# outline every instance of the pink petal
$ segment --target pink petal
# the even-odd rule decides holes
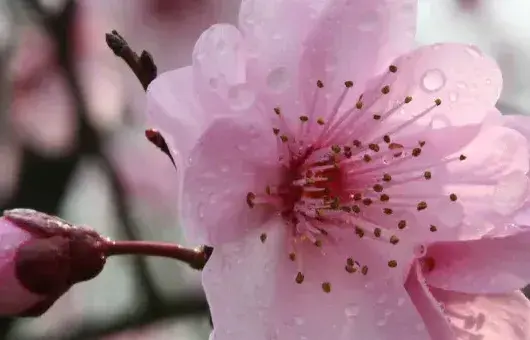
[[[504,115],[501,119],[503,125],[512,129],[516,130],[524,136],[526,137],[529,149],[530,151],[530,117],[522,115]]]
[[[522,288],[530,281],[530,269],[527,265],[530,259],[530,251],[528,247],[530,243],[530,228],[518,229],[518,232],[499,237],[485,238],[467,241],[435,243],[428,248],[426,256],[433,259],[435,264],[434,269],[425,275],[428,284],[439,288],[473,294],[484,293],[502,293]]]
[[[495,295],[472,295],[437,289],[432,289],[432,292],[436,299],[444,305],[444,309],[455,331],[456,336],[455,339],[460,340],[478,339],[483,340],[495,340],[502,339],[525,340],[530,338],[530,324],[528,316],[530,315],[530,304],[527,298],[519,291],[511,293]]]
[[[390,73],[384,77],[376,89],[386,85],[390,85],[389,100],[403,101],[405,97],[410,96],[412,100],[399,115],[393,115],[393,119],[400,121],[414,118],[428,110],[418,121],[421,125],[430,125],[435,128],[454,125],[463,125],[483,122],[493,108],[499,97],[502,86],[502,75],[495,61],[482,53],[474,47],[461,44],[438,44],[429,46],[424,46],[398,58],[393,63],[397,68],[397,73]],[[436,99],[441,99],[441,104],[436,107],[434,103]]]
[[[15,269],[14,258],[17,247],[23,242],[31,238],[31,235],[25,231],[17,227],[12,223],[4,218],[0,218],[0,239],[2,243],[0,247],[3,250],[0,253],[0,315],[5,316],[12,316],[23,312],[37,303],[44,299],[44,297],[36,295],[30,292],[23,287],[15,276]]]
[[[243,35],[249,53],[248,68],[249,76],[254,84],[261,89],[259,95],[269,102],[281,106],[283,109],[298,113],[304,110],[293,107],[294,102],[293,98],[298,95],[298,65],[303,48],[302,41],[306,39],[307,35],[316,22],[319,14],[324,4],[323,0],[268,1],[253,0],[243,0],[239,15],[239,27]]]
[[[334,86],[343,86],[344,81],[350,80],[357,84],[364,84],[368,79],[382,71],[396,57],[412,48],[414,41],[416,18],[416,0],[385,1],[381,0],[361,0],[353,2],[348,0],[332,0],[327,2],[318,21],[305,43],[305,50],[302,61],[302,72],[303,82],[310,80],[311,85],[315,84],[317,80],[322,80],[326,84]]]
[[[339,248],[321,248],[327,253],[323,256],[315,246],[312,252],[304,253],[302,269],[306,279],[299,285],[294,280],[299,269],[296,263],[289,260],[286,242],[287,231],[282,221],[276,218],[239,241],[217,246],[203,272],[203,284],[211,308],[216,340],[281,339],[296,339],[319,340],[325,339],[348,340],[362,335],[362,339],[395,339],[395,333],[406,339],[426,339],[427,335],[424,324],[402,286],[401,282],[387,279],[378,272],[363,275],[359,273],[350,274],[344,270],[346,255],[338,253]],[[343,247],[339,250],[360,254],[360,262],[370,257],[380,258],[382,254],[370,253],[371,248],[362,241],[358,243],[365,246],[355,249]],[[331,283],[331,292],[323,293],[322,283],[327,281]],[[268,235],[264,243],[259,240],[262,233]]]
[[[160,75],[150,84],[147,94],[147,111],[149,127],[153,127],[157,129],[162,133],[172,152],[174,158],[177,163],[183,164],[183,160],[187,158],[189,151],[192,147],[205,127],[208,119],[208,111],[202,111],[198,106],[190,85],[192,82],[192,72],[191,67],[185,67],[179,69],[167,72]]]
[[[425,322],[427,329],[433,340],[441,340],[445,339],[450,340],[454,339],[454,334],[449,323],[448,323],[443,311],[439,304],[432,295],[427,286],[419,264],[415,262],[410,271],[405,286],[412,301]]]
[[[189,165],[184,174],[182,209],[183,227],[191,238],[198,243],[203,243],[215,245],[236,238],[243,237],[246,230],[260,225],[270,213],[260,206],[250,209],[245,199],[249,191],[265,195],[266,185],[276,185],[279,168],[276,159],[276,143],[274,134],[257,121],[251,121],[249,117],[239,119],[221,118],[214,120],[190,154]]]
[[[247,84],[246,67],[247,51],[240,31],[234,26],[227,24],[217,24],[212,26],[200,36],[194,48],[193,55],[193,85],[203,109],[218,114],[228,114],[248,109],[254,104],[256,94],[251,87]]]

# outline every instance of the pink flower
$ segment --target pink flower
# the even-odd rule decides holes
[[[396,338],[425,339],[429,337],[424,321],[403,286],[418,250],[423,244],[460,239],[486,228],[486,217],[501,220],[520,208],[527,196],[527,188],[528,152],[525,137],[501,124],[482,124],[489,118],[501,90],[502,80],[496,63],[470,45],[440,44],[412,50],[417,1],[347,0],[268,1],[248,0],[242,2],[239,26],[215,25],[201,35],[194,49],[193,65],[160,75],[148,90],[148,115],[155,128],[161,131],[170,145],[180,173],[180,212],[187,235],[194,241],[216,247],[204,271],[203,282],[211,308],[215,332],[211,339],[380,339]]]
[[[437,242],[428,246],[424,255],[415,261],[405,285],[412,299],[422,316],[433,339],[474,339],[491,340],[504,338],[509,339],[528,339],[530,335],[530,303],[518,289],[524,287],[530,280],[528,243],[530,242],[530,228],[517,228],[512,225],[501,228],[479,239],[455,242]]]
[[[17,209],[4,212],[4,217],[0,217],[0,262],[0,316],[35,316],[40,315],[50,308],[56,300],[70,288],[73,284],[93,278],[101,271],[105,263],[104,249],[105,243],[99,235],[90,229],[71,225],[61,219],[28,209]]]

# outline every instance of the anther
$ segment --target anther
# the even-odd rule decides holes
[[[300,121],[303,122],[307,122],[309,119],[309,117],[304,115],[303,115],[299,117]]]
[[[351,81],[346,81],[344,84],[346,88],[350,88],[353,87],[353,82]]]
[[[365,232],[361,227],[357,226],[355,226],[355,232],[359,237],[360,238],[364,237],[365,233]]]
[[[323,247],[322,246],[322,241],[320,240],[316,240],[314,243],[315,246],[319,248]]]
[[[280,131],[281,130],[277,128],[273,128],[273,133],[276,135],[278,135]]]
[[[325,123],[324,119],[323,118],[319,118],[318,117],[317,122],[319,125],[324,125]]]
[[[383,94],[388,94],[390,91],[390,86],[387,85],[385,86],[381,89],[381,91]]]
[[[459,156],[459,160],[463,161],[464,160],[468,157],[466,156],[462,154],[462,155]]]
[[[397,66],[393,65],[390,65],[389,67],[389,71],[393,73],[396,73],[398,69]]]
[[[256,197],[256,195],[254,193],[250,192],[248,193],[247,194],[246,199],[247,205],[251,208],[255,207],[254,200]]]
[[[328,282],[323,282],[322,285],[322,290],[326,293],[330,293],[331,291],[331,284]]]
[[[388,135],[384,135],[383,139],[385,143],[390,143],[391,140],[389,136]]]
[[[368,163],[369,162],[372,160],[371,156],[367,154],[366,153],[363,157],[363,160]]]
[[[350,266],[354,266],[355,264],[355,260],[354,262],[353,257],[352,259],[351,257],[347,259],[347,265]]]
[[[393,235],[389,238],[391,239],[389,240],[391,244],[395,245],[396,244],[399,242],[399,238],[397,236]]]
[[[427,207],[427,203],[424,201],[422,201],[417,204],[417,209],[418,211],[425,210]]]
[[[381,184],[375,184],[373,187],[373,189],[374,191],[379,193],[383,191],[384,188],[383,187]]]
[[[295,279],[296,283],[301,284],[304,280],[304,275],[300,272],[298,272]]]
[[[442,102],[441,99],[438,98],[434,101],[437,106],[440,106]]]
[[[420,149],[422,148],[414,148],[412,151],[412,156],[417,157],[420,155],[422,150]]]
[[[337,145],[333,145],[332,147],[331,145],[331,150],[335,153],[337,154],[341,152],[341,147]]]
[[[393,212],[394,211],[390,208],[384,208],[383,211],[386,215],[391,215]]]
[[[380,120],[381,119],[381,115],[375,114],[373,116],[374,121],[375,120]]]
[[[267,234],[266,233],[263,233],[260,235],[260,239],[262,243],[266,243],[265,242],[267,238]]]
[[[320,80],[318,80],[317,83],[316,82],[318,88],[323,88],[324,86],[323,82]]]
[[[367,206],[369,206],[373,203],[372,199],[368,198],[364,198],[366,199],[363,199],[362,203]]]
[[[385,194],[382,194],[380,197],[380,201],[384,202],[388,202],[390,198],[389,195]]]
[[[391,175],[387,174],[384,174],[383,177],[383,181],[388,182],[390,182],[392,178]]]
[[[361,210],[359,206],[358,205],[354,205],[354,207],[353,205],[351,209],[352,211],[352,212],[357,214],[361,212]]]
[[[368,271],[368,265],[367,267],[366,265],[362,267],[361,272],[363,275],[367,275]]]
[[[404,103],[408,104],[409,103],[411,102],[413,98],[411,96],[407,96],[404,101]]]
[[[395,260],[390,260],[389,262],[388,260],[388,265],[390,268],[394,268],[397,267],[397,261]]]
[[[345,269],[348,273],[355,273],[357,270],[357,268],[353,266],[347,265],[346,264]]]
[[[292,253],[289,253],[289,259],[294,262],[296,259],[296,254],[294,252],[290,252]]]
[[[363,102],[362,101],[358,101],[356,104],[356,108],[360,110],[360,108],[361,110],[363,106]]]
[[[375,228],[374,231],[374,236],[378,238],[381,236],[382,230],[379,228]]]
[[[398,228],[401,230],[405,228],[406,228],[407,224],[405,220],[400,220],[398,223]]]
[[[287,141],[289,140],[288,137],[285,135],[281,135],[280,138],[283,143],[289,142]]]
[[[419,141],[418,142],[419,146],[421,147],[425,146],[426,142],[426,141],[421,140]]]
[[[355,147],[359,147],[363,144],[358,140],[354,140],[353,143],[353,144]]]
[[[431,225],[430,227],[430,231],[432,232],[436,232],[437,231],[437,227],[435,225]]]
[[[432,178],[432,173],[429,171],[425,171],[424,174],[424,178],[428,180]]]
[[[457,201],[457,195],[453,193],[451,193],[449,197],[450,197],[450,200],[454,202],[455,201]]]
[[[353,199],[356,201],[360,201],[362,198],[362,194],[360,193],[356,193],[353,195]]]
[[[282,114],[281,113],[281,111],[279,107],[275,107],[274,110],[274,112],[278,115]]]
[[[375,152],[379,152],[380,150],[380,149],[379,145],[375,144],[371,143],[373,144],[369,144],[369,149]]]

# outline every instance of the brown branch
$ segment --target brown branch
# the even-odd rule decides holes
[[[127,64],[134,73],[146,91],[151,82],[157,77],[157,68],[152,57],[149,52],[143,50],[139,56],[130,48],[126,40],[115,29],[111,33],[106,33],[106,42],[110,49]]]

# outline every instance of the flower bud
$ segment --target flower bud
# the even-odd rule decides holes
[[[16,209],[4,212],[4,216],[0,218],[0,315],[23,316],[37,316],[43,313],[63,294],[75,283],[88,280],[98,275],[104,267],[106,258],[104,253],[106,242],[98,233],[88,228],[71,225],[62,219],[32,210],[26,209]]]

